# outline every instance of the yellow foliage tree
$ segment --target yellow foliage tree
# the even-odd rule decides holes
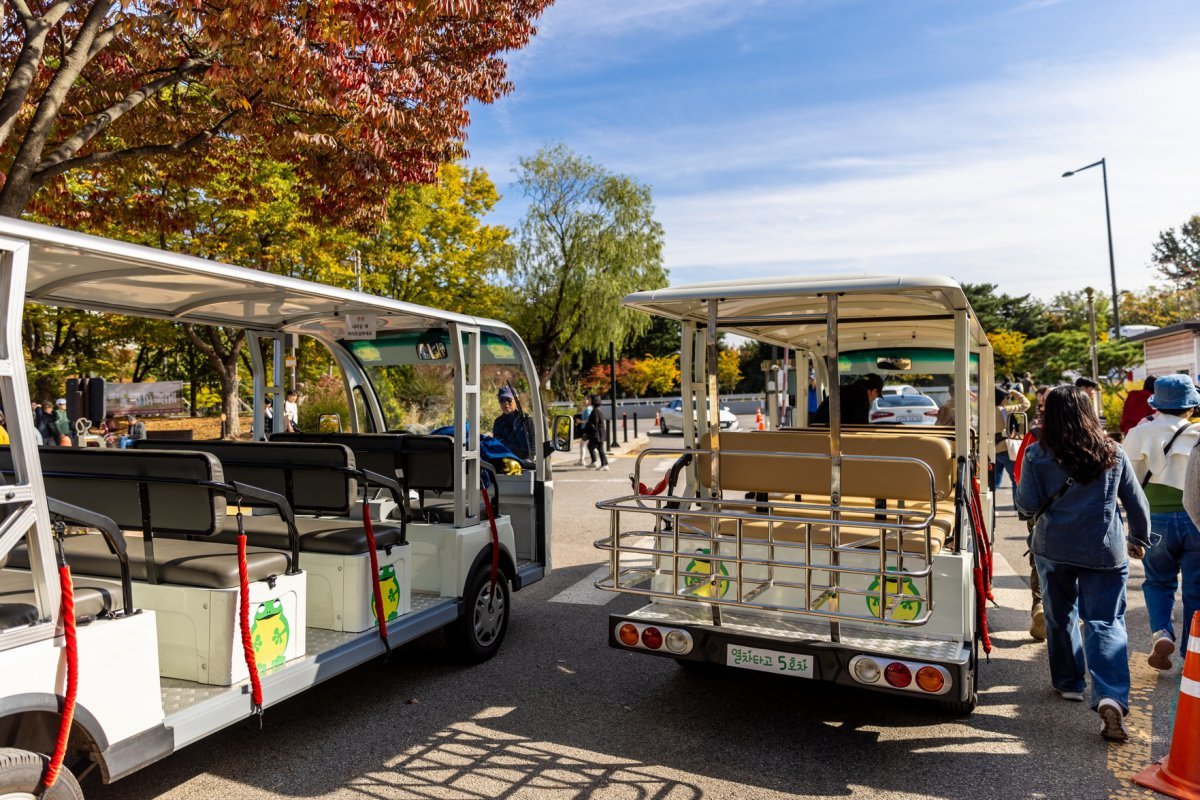
[[[648,385],[648,390],[660,395],[671,393],[679,382],[680,374],[677,355],[671,355],[656,357],[647,355],[644,359],[638,360],[639,368],[645,371],[650,377]]]
[[[989,341],[992,345],[996,372],[999,376],[1010,374],[1016,370],[1029,339],[1020,331],[998,330],[988,334]]]
[[[740,358],[738,351],[734,350],[723,350],[719,352],[717,370],[719,387],[726,392],[731,391],[741,379]]]

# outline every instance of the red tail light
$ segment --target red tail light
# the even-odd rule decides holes
[[[884,677],[888,684],[897,688],[904,688],[910,685],[912,681],[912,673],[908,666],[899,662],[892,662],[885,668]]]
[[[935,410],[932,410],[924,412],[924,416],[933,417],[937,417],[939,412]]]
[[[642,644],[647,648],[656,650],[662,647],[663,643],[663,635],[656,627],[648,627],[642,631],[641,638]]]

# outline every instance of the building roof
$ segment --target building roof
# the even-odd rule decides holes
[[[1131,337],[1127,340],[1132,342],[1141,341],[1145,341],[1188,331],[1200,331],[1200,320],[1190,320],[1177,323]]]

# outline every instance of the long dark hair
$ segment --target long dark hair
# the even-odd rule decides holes
[[[1069,476],[1079,483],[1089,483],[1117,464],[1117,446],[1107,435],[1093,408],[1091,398],[1077,386],[1056,387],[1046,396],[1044,421],[1040,442]]]

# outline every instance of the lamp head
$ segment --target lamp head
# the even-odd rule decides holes
[[[1064,173],[1063,173],[1061,177],[1064,178],[1070,177],[1074,175],[1076,171],[1069,171]]]

